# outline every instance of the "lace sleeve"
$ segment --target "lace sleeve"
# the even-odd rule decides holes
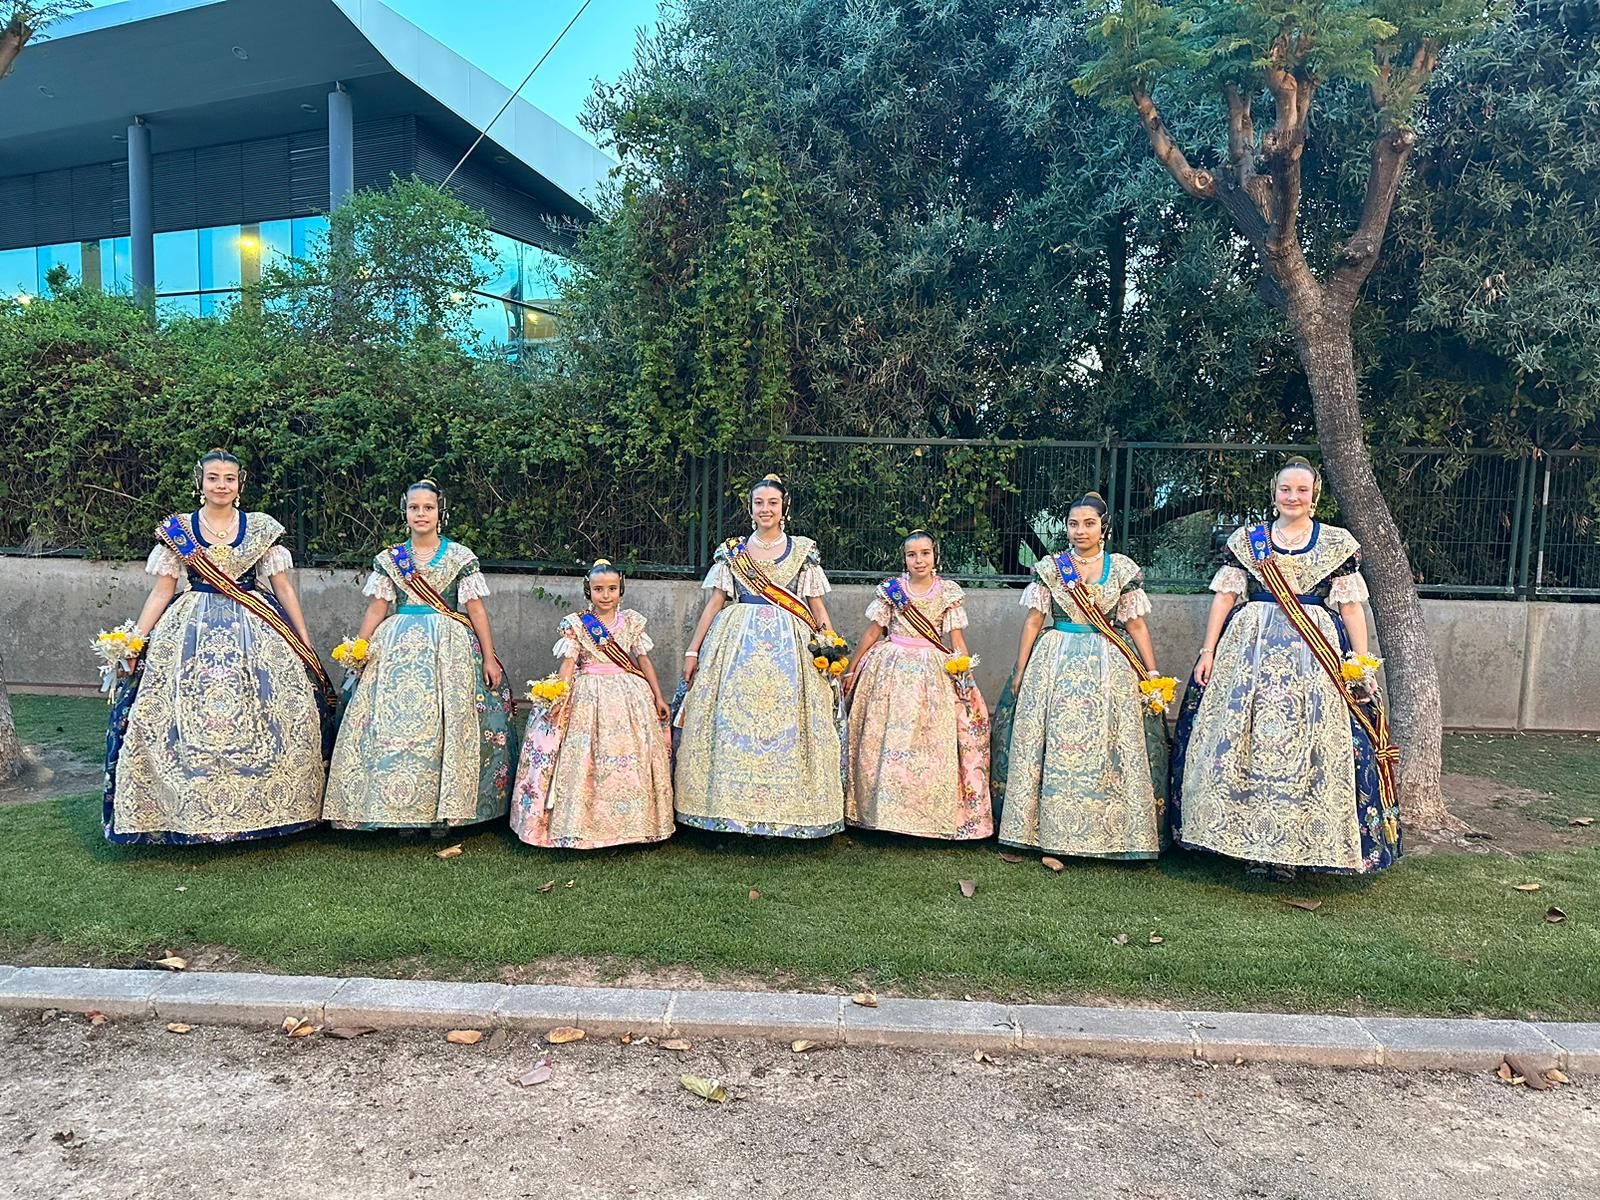
[[[1134,586],[1122,592],[1117,602],[1116,619],[1122,623],[1147,616],[1152,610],[1153,606],[1143,587]]]
[[[832,590],[820,563],[810,561],[800,571],[795,584],[795,593],[804,599],[823,596]]]
[[[264,554],[257,564],[256,575],[260,582],[266,583],[279,574],[293,569],[292,554],[283,545],[275,545]]]
[[[881,596],[876,594],[865,610],[865,614],[869,622],[887,629],[890,625],[893,615],[892,606]]]
[[[577,631],[574,629],[571,617],[565,617],[559,625],[560,636],[551,651],[552,655],[558,659],[575,659],[579,657],[580,647]]]
[[[625,618],[632,635],[632,642],[630,653],[634,655],[648,655],[654,648],[654,642],[646,630],[647,620],[642,614],[635,610],[627,610]]]
[[[1020,603],[1022,607],[1035,609],[1048,618],[1051,614],[1051,602],[1049,590],[1036,580],[1029,584],[1023,591]]]
[[[374,570],[369,575],[362,589],[363,595],[389,602],[393,602],[397,599],[394,585],[387,575],[382,572]]]
[[[491,595],[485,574],[476,570],[469,574],[464,575],[461,579],[458,588],[458,605],[464,605],[474,599],[481,600]]]
[[[167,546],[158,544],[148,556],[145,569],[148,574],[155,576],[166,576],[181,580],[187,572],[181,557]]]
[[[1358,551],[1333,572],[1329,586],[1328,601],[1333,604],[1356,603],[1368,602],[1369,596],[1368,588],[1360,571],[1360,557]]]
[[[941,631],[948,634],[955,630],[968,628],[969,618],[964,602],[959,599],[947,608],[943,616]]]
[[[1210,588],[1213,592],[1246,595],[1249,589],[1247,575],[1243,568],[1232,565],[1223,565],[1216,572],[1210,584]]]
[[[737,598],[737,591],[731,569],[724,562],[718,561],[709,570],[702,585],[703,590],[721,591],[731,598]]]

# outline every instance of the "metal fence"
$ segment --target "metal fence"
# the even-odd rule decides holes
[[[982,442],[953,440],[792,437],[775,448],[740,449],[693,464],[687,480],[686,562],[698,572],[722,539],[748,527],[745,500],[751,482],[772,469],[783,474],[794,495],[794,528],[819,540],[830,575],[847,580],[880,578],[898,567],[900,539],[914,527],[939,533],[947,575],[969,584],[1019,582],[1039,556],[1064,547],[1067,505],[1087,490],[1101,491],[1111,508],[1112,544],[1144,565],[1150,586],[1174,591],[1204,588],[1220,541],[1238,524],[1267,515],[1271,473],[1287,454],[1317,458],[1316,446],[1201,443]],[[1493,451],[1409,446],[1382,454],[1375,465],[1425,595],[1517,598],[1600,597],[1600,451],[1534,451],[1512,456]],[[1329,521],[1342,519],[1330,492],[1318,510]]]
[[[1064,547],[1068,505],[1087,490],[1100,491],[1111,508],[1112,546],[1139,560],[1153,589],[1202,590],[1221,541],[1234,527],[1267,514],[1273,469],[1290,453],[1317,459],[1315,446],[1210,443],[1011,442],[797,436],[689,460],[682,469],[650,473],[599,464],[582,471],[541,464],[501,475],[467,473],[449,481],[459,531],[494,568],[567,572],[605,555],[640,575],[679,577],[702,574],[722,539],[749,528],[746,504],[751,483],[771,470],[782,473],[794,496],[793,528],[819,541],[830,576],[844,580],[878,579],[899,568],[901,539],[916,527],[939,535],[947,574],[971,586],[1023,581],[1038,557]],[[1600,598],[1600,451],[1531,451],[1519,454],[1419,446],[1383,452],[1374,463],[1425,595],[1530,598]],[[361,464],[315,463],[262,498],[290,529],[299,562],[357,563],[385,540],[401,535],[394,486],[377,487]],[[74,554],[73,540],[30,536],[33,505],[47,501],[18,482],[0,518],[0,552]],[[143,553],[139,531],[154,523],[156,508],[127,523],[129,542],[95,548],[102,554]],[[148,481],[115,481],[120,501],[143,495]],[[1327,495],[1319,513],[1339,522],[1337,503]],[[85,496],[102,502],[109,489],[101,485]]]

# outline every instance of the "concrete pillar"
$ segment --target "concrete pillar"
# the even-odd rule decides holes
[[[328,98],[329,212],[333,210],[354,192],[354,157],[353,114],[350,97],[340,84],[335,84]]]
[[[130,270],[134,297],[138,302],[147,306],[153,305],[155,285],[153,230],[153,209],[152,160],[149,129],[142,118],[135,117],[128,129],[127,139],[128,157],[128,189],[130,236]]]

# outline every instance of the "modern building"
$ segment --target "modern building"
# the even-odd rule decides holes
[[[489,215],[496,250],[489,283],[472,299],[476,326],[489,340],[512,345],[553,335],[550,302],[562,261],[612,163],[594,146],[505,88],[376,0],[130,0],[77,14],[50,26],[23,50],[11,75],[0,81],[0,298],[47,294],[49,270],[59,264],[90,287],[156,296],[158,311],[207,314],[233,301],[273,255],[301,255],[326,226],[326,215],[356,189],[385,186],[394,174],[443,183],[486,126],[488,134],[449,180],[452,191]]]

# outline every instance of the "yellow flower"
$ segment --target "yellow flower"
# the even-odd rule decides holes
[[[836,677],[842,675],[848,665],[846,660],[835,660],[828,669]]]
[[[357,639],[354,643],[352,650],[353,657],[358,661],[363,660],[367,657],[369,650],[369,642],[365,639]]]
[[[1341,674],[1344,680],[1348,682],[1359,681],[1365,675],[1359,662],[1347,660],[1341,665]]]
[[[138,636],[131,636],[127,638],[127,648],[131,654],[137,655],[141,653],[145,645],[145,638]]]
[[[972,666],[970,655],[956,655],[947,660],[945,664],[945,671],[952,675],[959,675],[969,670]]]
[[[350,652],[346,642],[341,642],[332,649],[331,656],[336,662],[344,662],[349,658]]]
[[[814,658],[813,662],[816,669],[821,670],[827,670],[829,667],[829,661],[825,656],[819,655]]]

